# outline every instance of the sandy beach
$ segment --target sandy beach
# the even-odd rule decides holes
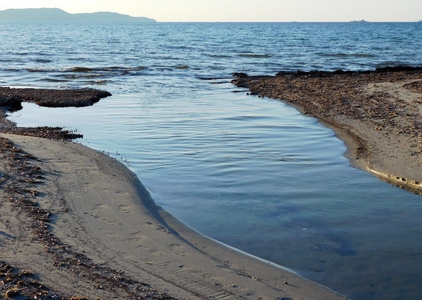
[[[184,225],[156,205],[135,175],[122,164],[104,154],[70,141],[73,135],[58,128],[17,128],[2,118],[0,144],[0,197],[0,295],[5,298],[72,299],[345,299],[341,295],[275,265],[244,254],[205,237]]]
[[[374,71],[356,72],[346,72],[342,71],[332,72],[281,72],[274,76],[248,76],[244,74],[234,74],[237,78],[232,82],[238,86],[248,88],[249,94],[281,100],[295,107],[304,114],[316,118],[323,124],[333,129],[338,137],[345,142],[347,149],[346,156],[354,166],[371,173],[383,180],[422,195],[422,68],[398,67],[379,69]]]
[[[148,192],[135,175],[122,164],[104,154],[70,141],[78,135],[56,128],[18,128],[1,116],[0,121],[0,200],[0,296],[6,298],[21,296],[42,299],[297,299],[345,299],[341,295],[275,265],[244,254],[203,236],[181,223],[155,204]],[[388,70],[373,72],[315,72],[280,73],[276,76],[260,76],[250,77],[245,74],[237,74],[234,84],[249,89],[250,94],[282,100],[299,109],[303,114],[318,118],[322,123],[334,129],[338,137],[345,141],[348,148],[346,155],[354,166],[370,172],[384,180],[417,193],[422,193],[422,117],[422,71],[418,69]],[[101,98],[108,95],[89,90],[72,93],[52,91],[43,92],[3,89],[1,105],[8,109],[19,109],[20,101],[30,101],[49,106],[77,106],[92,105]]]
[[[0,228],[1,260],[4,264],[0,271],[1,291],[4,296],[9,291],[31,296],[37,293],[61,298],[82,297],[89,299],[140,299],[146,297],[164,299],[343,299],[339,295],[283,269],[232,250],[204,237],[180,223],[156,205],[134,174],[112,158],[79,144],[36,137],[2,134],[2,143],[7,145],[2,152],[1,166],[2,178],[2,193]]]

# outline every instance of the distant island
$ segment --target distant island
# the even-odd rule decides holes
[[[63,10],[56,8],[40,8],[38,9],[9,9],[0,11],[0,22],[78,22],[82,23],[121,22],[131,22],[135,23],[144,22],[156,22],[156,20],[144,17],[134,17],[127,15],[111,12],[80,13],[75,14],[71,14]]]
[[[362,19],[363,20],[358,20],[360,21],[354,20],[350,22],[354,23],[367,23],[367,21]]]

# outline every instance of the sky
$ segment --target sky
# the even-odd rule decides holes
[[[116,12],[133,16],[153,18],[160,22],[288,22],[292,21],[307,22],[336,22],[358,20],[364,20],[376,22],[411,22],[422,20],[422,0],[0,0],[0,10],[12,8],[40,8],[44,7],[55,8],[60,8],[70,13],[78,13],[104,11]]]

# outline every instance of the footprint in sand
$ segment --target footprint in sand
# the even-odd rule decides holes
[[[183,252],[183,247],[179,244],[174,244],[174,243],[169,245],[172,251],[173,252],[177,254],[179,254],[183,256],[186,256],[187,254],[184,250]]]
[[[131,206],[123,205],[119,205],[119,207],[123,213],[131,213],[132,211]]]

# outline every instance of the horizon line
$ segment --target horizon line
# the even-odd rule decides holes
[[[146,17],[147,18],[151,18],[155,20],[155,23],[417,23],[422,22],[422,20],[410,21],[369,21],[364,19],[356,20],[332,21],[159,21],[153,17]],[[146,18],[143,16],[136,16],[125,13],[118,12],[114,11],[108,11],[104,10],[102,11],[88,12],[84,12],[72,13],[58,7],[29,7],[25,8],[9,8],[1,10],[0,11],[13,10],[28,10],[35,9],[33,10],[42,9],[57,9],[73,15],[80,14],[108,13],[114,13],[122,15],[129,16],[135,18]]]

